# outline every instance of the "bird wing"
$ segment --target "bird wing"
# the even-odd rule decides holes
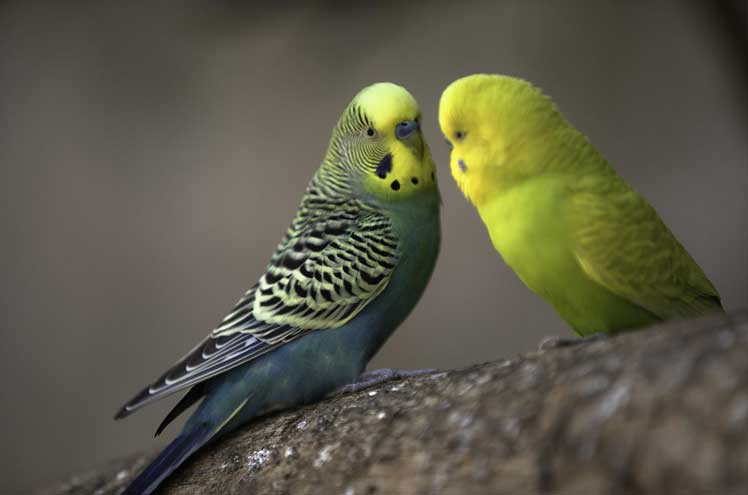
[[[638,194],[617,176],[586,177],[576,183],[569,204],[568,217],[571,225],[572,239],[577,260],[586,274],[595,281],[617,295],[649,311],[662,319],[695,316],[721,308],[720,296],[702,270],[670,231],[653,208]]]
[[[339,211],[303,222],[295,221],[285,239],[281,242],[266,271],[259,280],[240,300],[211,334],[158,379],[123,406],[115,418],[120,418],[157,399],[196,384],[256,358],[310,331],[340,327],[352,319],[387,286],[398,260],[398,240],[388,216],[375,212],[354,218]]]

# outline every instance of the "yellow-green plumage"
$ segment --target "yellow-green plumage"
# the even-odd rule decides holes
[[[494,247],[528,287],[547,300],[580,336],[600,332],[611,333],[673,318],[695,316],[722,309],[719,294],[703,272],[646,201],[621,179],[587,139],[561,116],[549,98],[526,81],[499,75],[473,75],[455,81],[442,94],[439,115],[442,131],[452,146],[451,172],[461,190],[476,207],[489,232]]]

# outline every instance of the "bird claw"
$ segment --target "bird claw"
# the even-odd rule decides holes
[[[337,389],[331,394],[332,396],[348,394],[361,391],[388,381],[413,377],[436,372],[437,370],[433,368],[429,368],[416,370],[401,370],[386,368],[363,372],[356,378],[354,382]]]
[[[539,351],[543,352],[554,349],[568,347],[599,341],[610,337],[606,334],[602,333],[598,333],[591,336],[583,337],[571,337],[549,336],[542,339],[538,347]]]

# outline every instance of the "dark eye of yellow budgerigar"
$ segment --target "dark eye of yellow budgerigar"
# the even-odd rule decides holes
[[[464,139],[465,135],[466,134],[462,131],[456,131],[455,133],[455,137],[457,141],[460,141]]]

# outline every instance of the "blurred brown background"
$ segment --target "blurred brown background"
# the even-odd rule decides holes
[[[219,1],[98,2],[6,2],[0,6],[0,189],[2,200],[2,347],[0,494],[13,493],[127,453],[156,446],[150,434],[174,400],[161,402],[118,424],[110,420],[117,407],[202,338],[258,276],[292,216],[306,184],[323,155],[332,126],[351,97],[364,85],[387,79],[407,86],[421,103],[443,193],[443,250],[432,283],[415,312],[371,364],[409,368],[462,366],[534,349],[543,335],[571,333],[547,305],[529,292],[498,259],[474,210],[463,200],[449,176],[447,153],[435,120],[440,90],[457,77],[478,71],[507,73],[532,80],[552,95],[568,118],[585,132],[625,178],[650,200],[721,291],[727,308],[748,307],[748,139],[745,57],[735,19],[711,2],[514,1],[510,2],[378,2],[354,8],[343,2],[284,4]]]

